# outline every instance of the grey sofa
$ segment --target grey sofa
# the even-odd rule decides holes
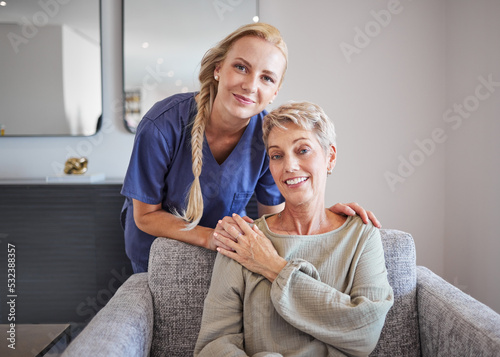
[[[161,238],[154,241],[151,251],[148,273],[135,274],[127,280],[103,309],[92,319],[88,325],[64,352],[63,356],[104,356],[108,357],[143,356],[191,356],[198,334],[204,299],[210,283],[212,268],[216,253],[173,240]],[[500,356],[500,316],[488,307],[460,291],[424,267],[416,266],[414,241],[410,234],[394,230],[381,230],[389,281],[395,293],[394,305],[388,314],[378,345],[371,356]]]

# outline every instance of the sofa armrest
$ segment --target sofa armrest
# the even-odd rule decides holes
[[[497,356],[500,349],[500,315],[491,309],[455,287],[425,267],[417,266],[417,296],[422,356]]]
[[[130,356],[148,356],[150,349],[153,333],[153,308],[152,297],[149,289],[147,272],[130,276],[110,300],[89,323],[64,352],[63,357],[82,356],[86,357],[91,356],[121,357]]]

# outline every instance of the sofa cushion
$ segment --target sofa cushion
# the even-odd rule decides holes
[[[384,327],[377,345],[371,356],[420,356],[420,346],[417,304],[416,283],[416,255],[414,242],[411,234],[396,230],[381,229],[381,235],[388,274],[388,280],[394,292],[394,305],[388,313]]]
[[[209,288],[212,270],[217,252],[170,239],[158,238],[153,243],[151,250],[149,264],[149,284],[153,299],[154,312],[154,326],[151,356],[192,356],[201,323],[204,300]]]

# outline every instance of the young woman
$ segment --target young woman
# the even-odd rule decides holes
[[[150,246],[156,237],[166,237],[213,249],[222,244],[214,239],[214,231],[223,232],[217,225],[218,220],[233,213],[245,215],[245,208],[254,191],[258,202],[259,215],[281,211],[283,199],[268,169],[269,163],[262,140],[262,120],[266,113],[265,108],[278,95],[287,67],[287,48],[278,30],[270,25],[262,23],[245,25],[232,33],[207,52],[201,62],[199,93],[177,94],[156,103],[139,124],[129,165],[122,190],[126,199],[122,212],[122,222],[125,232],[126,250],[135,272],[147,271]],[[332,207],[332,211],[349,215],[359,213],[366,222],[370,219],[377,224],[376,218],[356,204],[344,205],[338,204]]]

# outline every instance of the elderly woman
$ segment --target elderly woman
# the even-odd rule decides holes
[[[238,215],[220,222],[227,235],[216,234],[218,239],[231,249],[218,248],[219,253],[214,266],[211,286],[205,302],[202,324],[194,356],[366,356],[375,348],[388,311],[393,303],[393,293],[387,279],[384,257],[379,231],[372,225],[364,225],[359,217],[346,217],[336,214],[325,208],[324,198],[327,178],[336,164],[336,150],[334,126],[319,106],[305,102],[285,104],[266,116],[263,125],[264,140],[270,160],[270,171],[285,201],[285,207],[280,213],[264,215],[251,226]]]

